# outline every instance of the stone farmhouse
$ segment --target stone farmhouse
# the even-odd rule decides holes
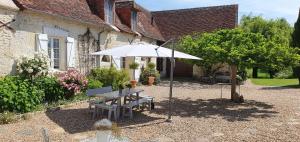
[[[144,42],[161,45],[171,38],[179,38],[185,35],[197,32],[210,32],[218,29],[231,28],[235,28],[238,20],[238,5],[231,5],[188,9],[151,12],[138,4],[132,0],[0,0],[0,75],[13,74],[16,72],[16,60],[23,56],[32,57],[36,53],[43,53],[49,56],[52,71],[64,71],[70,68],[75,68],[84,73],[88,73],[90,69],[97,67],[108,67],[112,65],[119,69],[123,68],[127,69],[134,58],[125,58],[101,56],[102,57],[91,56],[90,53],[136,42]],[[140,68],[150,62],[157,63],[157,68],[163,76],[167,76],[168,69],[168,59],[135,58],[136,62],[140,63]],[[188,76],[197,75],[194,67],[181,62],[176,62],[175,76]],[[135,77],[139,76],[140,71],[138,71]]]

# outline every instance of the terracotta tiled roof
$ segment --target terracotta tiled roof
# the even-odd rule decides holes
[[[114,0],[118,3],[122,3],[121,5],[116,4],[116,11],[120,8],[124,8],[128,7],[138,12],[138,19],[137,32],[147,37],[163,41],[170,39],[172,37],[177,37],[197,32],[210,32],[217,29],[233,28],[237,25],[238,10],[238,6],[234,5],[210,7],[190,9],[163,11],[151,12],[145,9],[131,0]],[[91,0],[13,0],[21,10],[28,9],[38,12],[50,14],[56,16],[61,16],[82,22],[100,26],[107,25],[105,21],[100,18],[103,14],[102,10],[104,9],[102,0],[96,0],[92,5],[96,3],[100,4],[95,14],[95,7],[91,7]],[[126,33],[135,34],[131,29],[128,19],[126,19],[131,17],[127,15],[124,16],[122,11],[116,14],[115,24],[121,31]]]
[[[235,28],[238,22],[238,5],[227,5],[223,6],[219,6],[187,9],[176,10],[162,11],[152,12],[154,18],[164,39],[177,38],[186,35],[194,33],[211,32],[218,29],[222,29]]]
[[[91,24],[98,25],[105,25],[105,22],[96,15],[93,14],[86,0],[12,0],[22,9],[28,9],[43,13],[45,13],[57,16],[61,16],[73,19],[79,21]]]
[[[122,30],[122,31],[134,33],[131,29],[131,26],[124,23],[130,23],[130,13],[128,13],[127,14],[126,7],[130,9],[134,9],[138,11],[138,17],[137,32],[143,35],[143,36],[155,39],[162,41],[164,41],[164,39],[160,33],[156,24],[154,23],[156,22],[152,22],[152,16],[151,12],[148,11],[139,5],[135,3],[131,0],[116,0],[117,3],[123,3],[121,4],[115,4],[117,5],[116,8],[118,12],[118,8],[124,10],[120,12],[119,11],[119,16],[116,17],[116,26]],[[125,17],[129,19],[119,18],[123,15],[121,14],[125,14],[126,15],[122,17]],[[125,7],[125,11],[124,9]]]
[[[137,32],[138,32],[147,37],[153,38],[156,39],[163,41],[164,41],[164,39],[159,30],[155,22],[156,21],[152,21],[152,16],[151,12],[148,11],[142,7],[138,5],[139,9],[142,12],[138,12],[138,21]]]

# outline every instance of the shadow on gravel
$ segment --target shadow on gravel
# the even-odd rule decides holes
[[[61,127],[67,132],[71,134],[85,132],[93,130],[93,124],[98,120],[104,119],[100,117],[96,119],[92,119],[91,113],[88,113],[91,111],[87,109],[65,109],[67,110],[62,110],[50,111],[46,112],[46,114],[53,122],[57,124]],[[145,115],[144,114],[139,112],[135,112],[134,115],[134,119],[130,121],[129,117],[119,121],[118,124],[119,127],[132,127],[132,125],[143,124],[157,120],[163,118],[155,118]]]
[[[196,80],[192,78],[175,78],[173,83],[173,87],[177,88],[181,88],[194,90],[203,89],[215,89],[220,88],[220,86],[216,84],[206,84]],[[170,82],[169,79],[162,79],[162,80],[159,84],[159,86],[165,87],[169,87],[170,86]],[[231,86],[225,85],[227,86],[223,86],[228,88]]]
[[[286,86],[274,87],[263,87],[259,89],[262,90],[283,90],[294,89],[298,89],[296,88],[300,89],[300,86],[298,85],[290,85]]]
[[[251,121],[252,118],[257,119],[261,119],[269,117],[274,117],[278,112],[272,110],[273,106],[263,102],[259,102],[252,100],[247,100],[242,104],[238,104],[234,103],[229,100],[221,99],[200,100],[180,99],[174,98],[173,113],[174,116],[187,117],[210,118],[221,117],[221,118],[231,122],[240,121]],[[154,113],[167,115],[168,111],[168,100],[164,100],[156,103],[156,109],[152,112]]]

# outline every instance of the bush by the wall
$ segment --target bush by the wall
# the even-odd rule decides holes
[[[8,111],[15,112],[21,112],[21,113],[33,111],[36,107],[37,106],[42,103],[44,97],[44,93],[43,91],[38,89],[32,82],[32,81],[27,80],[23,80],[19,77],[8,76],[1,80],[0,81],[0,112]]]
[[[44,77],[40,77],[35,79],[34,81],[35,87],[36,85],[39,89],[44,91],[45,95],[44,101],[45,100],[47,102],[53,102],[58,101],[64,99],[65,90],[64,89],[60,84],[58,81],[57,77],[50,77],[46,76]]]
[[[97,68],[92,70],[89,76],[90,79],[98,80],[98,81],[102,82],[104,87],[108,86],[112,86],[114,90],[118,90],[120,87],[124,87],[129,81],[130,80],[128,72],[124,70],[120,70],[120,71],[115,68],[111,67],[113,68]]]
[[[92,89],[101,88],[103,85],[104,84],[99,81],[94,79],[90,79],[89,77],[88,81],[89,79],[88,88],[88,89]]]
[[[33,58],[22,57],[21,59],[17,61],[17,72],[19,75],[28,79],[32,79],[36,77],[43,76],[47,75],[48,73],[49,64],[49,60],[47,56],[42,54],[43,53],[36,53]]]
[[[69,99],[70,98],[75,97],[73,96],[81,92],[86,90],[88,85],[88,81],[86,77],[78,71],[73,69],[72,69],[65,72],[61,73],[58,75],[58,79],[60,84],[65,90],[65,98]]]

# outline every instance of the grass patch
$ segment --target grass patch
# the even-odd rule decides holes
[[[251,79],[252,83],[256,85],[269,86],[281,87],[285,87],[300,88],[299,84],[298,79]]]

